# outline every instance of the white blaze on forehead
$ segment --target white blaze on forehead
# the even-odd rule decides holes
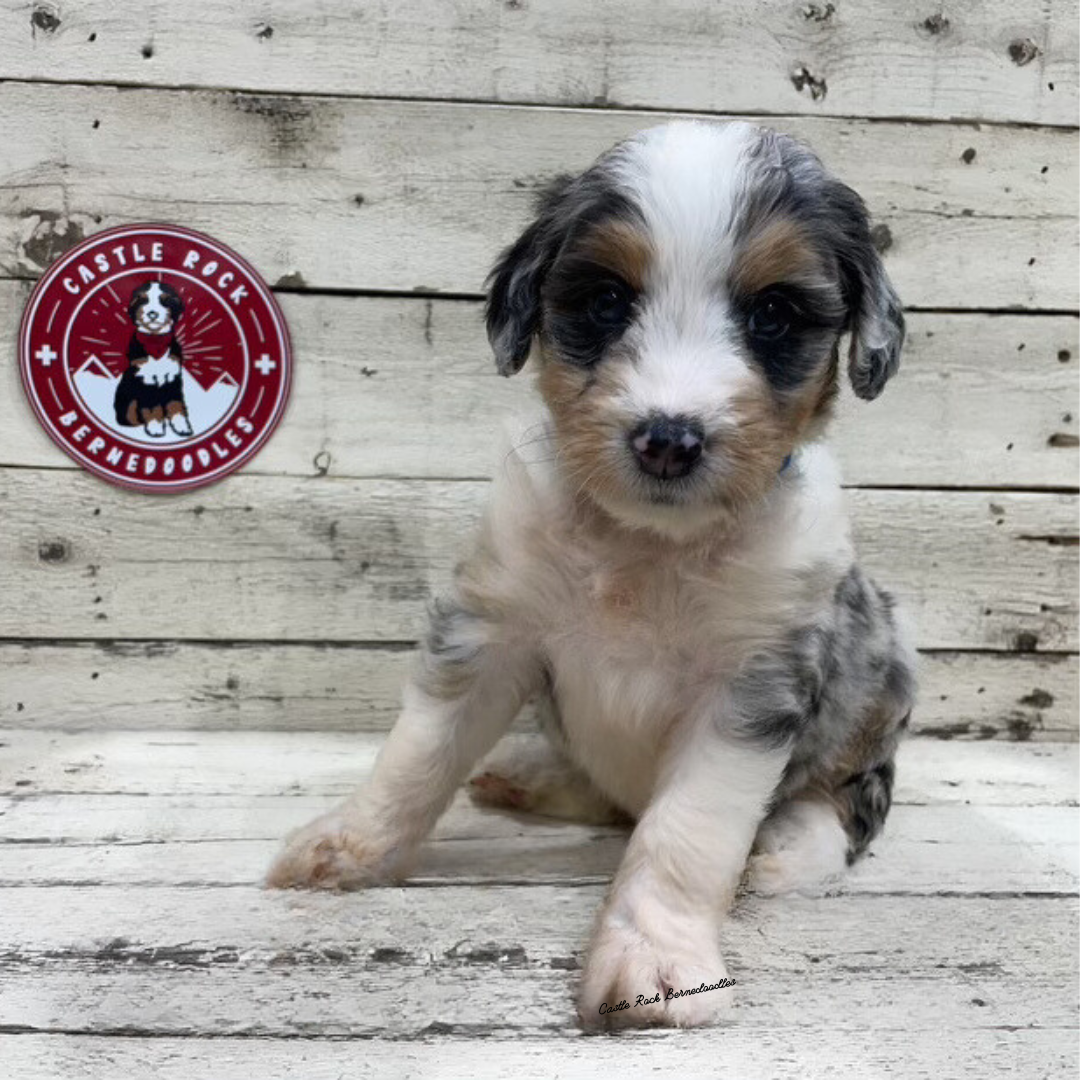
[[[678,122],[647,131],[629,143],[613,168],[642,215],[652,248],[640,316],[625,340],[637,359],[624,378],[624,405],[630,412],[655,411],[717,417],[735,392],[752,377],[726,292],[725,279],[732,255],[734,230],[748,183],[746,156],[760,137],[759,129],[748,123],[715,124]]]
[[[614,165],[617,180],[626,187],[643,216],[660,264],[658,270],[665,274],[682,267],[700,272],[721,267],[725,255],[730,255],[732,229],[738,215],[740,200],[747,187],[746,155],[760,140],[760,129],[744,121],[721,124],[682,121],[647,130],[627,144]]]

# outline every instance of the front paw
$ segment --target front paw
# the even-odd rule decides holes
[[[578,994],[578,1013],[585,1028],[658,1026],[689,1027],[716,1024],[730,1011],[733,995],[725,966],[709,930],[703,934],[700,927],[688,928],[685,938],[676,933],[666,934],[669,939],[662,947],[626,921],[605,917],[594,939]]]
[[[331,890],[355,889],[387,882],[393,878],[391,867],[394,850],[391,844],[378,838],[377,831],[358,817],[340,809],[319,817],[289,836],[267,874],[266,883],[270,888],[315,888]]]
[[[166,433],[166,427],[163,420],[151,419],[144,424],[144,429],[147,435],[154,438],[163,437]]]
[[[169,418],[169,424],[175,434],[182,436],[188,436],[194,433],[187,416],[183,414],[179,413]]]

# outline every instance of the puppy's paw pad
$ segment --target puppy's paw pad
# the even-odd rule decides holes
[[[531,801],[529,792],[523,787],[504,776],[489,771],[474,776],[468,780],[468,792],[474,802],[481,805],[523,810],[528,808]]]

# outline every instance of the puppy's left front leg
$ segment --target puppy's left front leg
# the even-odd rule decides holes
[[[786,764],[788,751],[722,731],[709,721],[688,734],[666,761],[652,801],[640,819],[596,925],[579,992],[579,1013],[585,1026],[669,1025],[692,1026],[714,1023],[731,1003],[731,989],[721,988],[678,996],[683,992],[719,983],[728,977],[718,943],[719,926],[744,869],[753,839]]]

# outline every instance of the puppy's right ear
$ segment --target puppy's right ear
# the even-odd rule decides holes
[[[502,376],[511,376],[521,369],[529,355],[534,337],[540,328],[541,306],[540,292],[544,277],[558,253],[562,232],[558,226],[561,205],[573,180],[572,176],[559,176],[540,194],[536,218],[513,245],[503,251],[489,274],[486,313],[487,334],[495,355],[497,369]]]

